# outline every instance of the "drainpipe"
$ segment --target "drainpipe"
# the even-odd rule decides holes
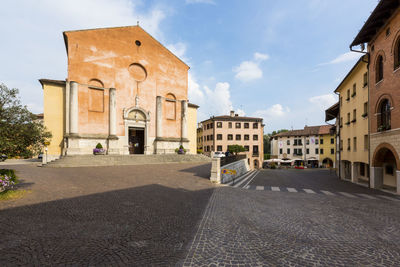
[[[370,112],[370,89],[369,91],[370,85],[369,72],[370,58],[370,54],[368,53],[366,54],[367,58],[367,80],[368,100],[368,167],[369,169],[368,174],[369,172],[368,181],[368,187],[371,188],[370,182],[370,178],[371,172],[370,174],[371,167],[370,152],[371,154],[370,147],[370,131],[371,133],[370,124],[370,118],[371,114],[369,114]],[[363,62],[365,62],[364,59],[363,57]]]

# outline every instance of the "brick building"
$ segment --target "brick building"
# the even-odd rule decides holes
[[[189,66],[172,53],[139,26],[120,27],[71,31],[63,32],[68,61],[68,78],[62,81],[41,79],[44,95],[44,123],[53,135],[48,155],[56,159],[62,155],[90,154],[98,142],[107,149],[107,154],[156,154],[175,153],[175,149],[182,145],[192,153],[196,153],[196,114],[198,106],[188,103],[188,74]]]
[[[400,152],[400,67],[400,2],[397,0],[381,0],[349,47],[353,48],[359,45],[363,48],[366,43],[368,48],[369,60],[369,101],[370,155],[371,169],[370,178],[370,185],[374,188],[384,188],[392,190],[400,194],[400,162],[399,158]]]

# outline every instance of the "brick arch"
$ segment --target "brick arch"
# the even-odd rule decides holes
[[[382,167],[384,162],[383,158],[385,155],[386,150],[390,151],[393,155],[395,159],[396,165],[396,169],[400,171],[400,162],[399,157],[395,149],[391,144],[387,143],[380,143],[376,148],[373,155],[372,162],[372,166],[375,167]]]
[[[375,113],[379,113],[380,111],[379,112],[379,107],[381,103],[384,99],[388,99],[390,102],[391,108],[394,107],[394,104],[392,96],[389,94],[383,93],[385,94],[380,95],[378,99],[376,100],[375,105],[374,111]]]
[[[392,56],[396,47],[396,45],[400,40],[400,28],[396,33],[393,40],[395,40],[392,42],[391,51]]]
[[[96,78],[91,78],[93,79],[90,79],[88,83],[90,87],[91,86],[92,86],[104,88],[104,84],[101,80]]]
[[[375,70],[378,58],[380,57],[378,56],[382,56],[383,60],[384,63],[386,60],[386,55],[383,49],[379,49],[381,50],[377,51],[375,57],[373,61],[373,69]]]

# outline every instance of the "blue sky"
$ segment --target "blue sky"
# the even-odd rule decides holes
[[[0,16],[0,81],[11,87],[20,88],[22,101],[35,113],[43,112],[43,97],[38,78],[65,79],[67,74],[66,55],[62,35],[62,31],[89,28],[134,25],[139,20],[141,26],[177,55],[190,65],[189,78],[189,101],[199,105],[199,121],[213,115],[228,114],[231,109],[247,116],[259,116],[264,118],[266,133],[283,128],[301,128],[305,125],[324,124],[324,110],[338,100],[332,92],[361,55],[349,52],[349,45],[378,2],[374,0],[287,0],[283,1],[261,0],[242,1],[236,0],[83,0],[55,1],[47,0],[1,1]]]

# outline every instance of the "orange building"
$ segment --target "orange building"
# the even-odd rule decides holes
[[[62,129],[49,129],[53,131],[62,131],[63,142],[59,145],[64,155],[91,154],[97,143],[101,143],[107,150],[107,154],[156,154],[173,153],[181,145],[189,149],[188,128],[188,109],[198,107],[194,105],[188,105],[188,73],[189,67],[139,26],[121,27],[71,31],[64,32],[64,38],[68,60],[68,78],[59,84],[63,104],[51,108],[45,107],[52,105],[44,101],[45,109],[44,120],[52,118],[51,114],[57,109],[63,110],[57,118],[63,122],[59,124]],[[55,85],[55,81],[42,79],[41,83],[46,97],[46,90],[57,90],[47,85]]]

